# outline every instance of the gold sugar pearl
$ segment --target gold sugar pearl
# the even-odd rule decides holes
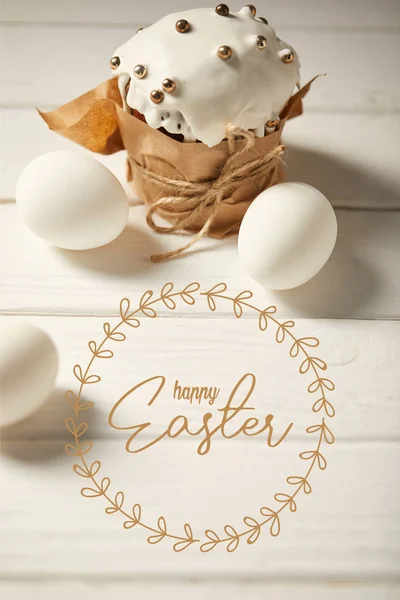
[[[281,56],[283,64],[289,64],[293,62],[294,60],[294,53],[290,51],[290,52],[287,53]]]
[[[229,7],[225,4],[220,4],[216,7],[215,12],[219,15],[225,17],[229,16],[230,12],[230,11]]]
[[[226,45],[223,45],[219,47],[218,52],[218,56],[223,60],[229,60],[232,56],[233,52],[231,48],[230,47]]]
[[[257,35],[257,46],[260,50],[264,50],[267,46],[267,39],[263,36],[259,35],[258,37]]]
[[[141,65],[136,65],[133,70],[135,77],[139,79],[143,79],[147,74],[147,69],[145,66]]]
[[[269,24],[268,20],[264,17],[259,17],[259,20],[263,22],[265,25],[269,25]]]
[[[255,6],[251,4],[250,4],[246,6],[248,7],[246,8],[249,8],[252,13],[253,17],[255,17],[257,13],[257,10]]]
[[[153,90],[150,95],[150,97],[153,103],[157,104],[161,103],[164,99],[164,93],[160,90]]]
[[[176,83],[172,80],[168,78],[167,78],[163,80],[162,85],[163,89],[168,93],[173,93],[176,89]]]
[[[110,60],[110,66],[112,70],[113,70],[117,69],[120,65],[120,58],[116,56]]]
[[[275,119],[277,120],[271,120],[267,121],[266,126],[268,128],[273,128],[277,127],[280,121],[278,120],[280,119]]]
[[[190,29],[191,28],[190,24],[187,20],[183,19],[179,20],[178,20],[176,24],[176,30],[180,33],[187,33]]]

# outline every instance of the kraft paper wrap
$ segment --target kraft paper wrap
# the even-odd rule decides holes
[[[211,149],[202,143],[181,143],[152,128],[139,119],[123,110],[121,97],[118,88],[117,78],[113,78],[51,113],[40,113],[50,129],[95,153],[112,154],[122,150],[128,150],[128,181],[133,181],[138,196],[149,205],[166,196],[171,196],[171,191],[144,179],[134,162],[162,176],[194,182],[211,180],[217,177],[228,156],[228,144],[224,141]],[[221,202],[208,234],[219,239],[237,233],[245,213],[251,203],[263,190],[284,180],[283,166],[281,160],[275,160],[265,170],[262,175],[240,183],[239,187]],[[238,157],[238,165],[248,161],[268,153],[280,144],[283,129],[287,120],[302,114],[302,100],[311,87],[312,80],[292,97],[282,112],[281,119],[276,131],[263,138],[257,138],[252,149]],[[159,210],[158,214],[171,223],[176,223],[175,214],[181,216],[193,207],[193,200],[189,199],[184,204],[168,207],[168,211]],[[202,228],[210,213],[207,207],[191,224],[189,231],[196,232]]]

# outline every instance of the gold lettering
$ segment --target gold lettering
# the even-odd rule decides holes
[[[264,423],[255,417],[247,418],[242,424],[238,426],[238,417],[243,415],[244,411],[252,411],[256,408],[247,405],[254,391],[256,384],[256,377],[252,373],[247,373],[237,382],[224,406],[216,411],[222,413],[220,422],[211,427],[213,415],[210,411],[203,416],[201,427],[196,431],[191,430],[186,416],[178,415],[172,419],[168,426],[162,434],[142,446],[134,448],[133,444],[142,432],[151,427],[151,421],[123,427],[117,426],[114,422],[115,413],[124,401],[131,398],[132,394],[141,387],[158,381],[158,386],[147,405],[151,407],[164,387],[166,380],[164,376],[158,376],[147,379],[132,388],[118,400],[111,411],[108,420],[109,425],[115,429],[132,432],[125,446],[127,452],[133,454],[142,452],[155,445],[166,437],[174,439],[185,433],[193,437],[202,436],[196,452],[203,457],[210,451],[213,437],[218,431],[226,439],[232,439],[241,434],[251,437],[267,432],[267,445],[272,448],[279,446],[289,433],[293,425],[291,422],[282,435],[274,440],[273,414],[265,415]],[[201,402],[202,398],[209,399],[209,404],[213,404],[219,393],[220,388],[181,387],[176,379],[174,389],[174,399],[188,399],[192,404],[193,398]]]

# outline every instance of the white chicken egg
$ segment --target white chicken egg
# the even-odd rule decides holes
[[[307,282],[321,270],[331,255],[337,239],[337,222],[333,208],[325,196],[315,188],[305,183],[281,183],[264,191],[252,203],[243,220],[239,234],[238,246],[241,263],[250,276],[256,281],[266,287],[276,290],[292,289]]]
[[[42,155],[31,162],[24,170],[18,182],[16,196],[17,206],[24,222],[35,234],[48,243],[60,248],[72,250],[84,250],[103,246],[117,238],[125,227],[128,219],[129,207],[126,194],[120,182],[106,167],[90,156],[68,151],[57,151]]]
[[[56,349],[52,341],[46,333],[30,323],[12,318],[1,318],[0,323],[0,426],[6,426],[15,423],[27,417],[41,406],[53,391],[58,367],[58,358]]]

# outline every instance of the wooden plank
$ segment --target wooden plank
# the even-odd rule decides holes
[[[132,405],[135,405],[135,423],[152,421],[151,432],[141,434],[150,438],[160,435],[174,416],[184,413],[189,419],[193,429],[199,430],[208,404],[174,399],[174,387],[177,380],[180,386],[214,386],[220,389],[217,405],[223,406],[237,381],[246,373],[254,373],[257,379],[254,400],[257,416],[262,420],[267,411],[273,414],[278,427],[290,420],[294,425],[290,438],[305,440],[305,429],[310,425],[312,398],[305,392],[309,381],[297,374],[300,361],[288,358],[288,348],[277,346],[273,330],[261,334],[254,319],[237,320],[211,316],[197,319],[144,319],[140,328],[132,333],[122,349],[113,345],[116,357],[95,366],[103,380],[88,399],[96,402],[96,411],[88,416],[92,439],[114,438],[125,441],[126,435],[108,426],[107,419],[112,407],[128,389],[149,377],[164,375],[166,383],[154,410],[148,407],[149,394],[137,392],[137,397],[120,408],[118,420],[131,422]],[[400,360],[400,322],[301,320],[297,321],[295,331],[300,336],[315,336],[321,341],[317,356],[327,361],[330,376],[338,389],[331,396],[337,412],[333,425],[338,440],[400,441],[400,416],[396,390],[400,389],[400,375],[397,368]],[[60,367],[56,390],[46,405],[25,422],[2,430],[3,441],[27,440],[58,440],[65,443],[70,439],[63,422],[70,412],[64,396],[66,389],[76,390],[76,382],[72,374],[73,364],[87,365],[90,355],[87,345],[89,340],[101,341],[103,319],[29,317],[30,321],[47,331],[57,345],[60,357]]]
[[[75,29],[59,24],[51,27],[39,26],[17,26],[3,25],[3,68],[2,103],[8,105],[50,107],[63,104],[110,77],[109,60],[116,48],[132,35],[133,27],[110,26],[106,30],[83,26]],[[334,111],[338,110],[367,111],[374,115],[400,109],[399,82],[393,75],[397,68],[397,57],[400,51],[400,37],[397,31],[352,31],[340,30],[329,31],[290,29],[281,28],[279,35],[293,45],[301,56],[303,83],[318,73],[328,73],[328,77],[315,83],[307,101],[309,109]],[[27,60],[35,68],[27,69]],[[21,52],[21,48],[27,49],[27,53]]]
[[[288,0],[283,4],[278,2],[270,3],[258,1],[258,13],[268,18],[273,26],[287,26],[357,28],[394,27],[400,25],[399,9],[396,0],[382,0],[378,3],[374,0],[353,0],[349,3],[345,0],[336,0],[334,4],[328,0],[302,0],[300,9],[297,0]],[[161,0],[135,5],[128,0],[117,0],[111,4],[94,0],[87,0],[83,3],[73,0],[63,4],[55,2],[50,3],[46,0],[36,0],[34,4],[28,0],[19,0],[18,4],[12,0],[3,0],[3,20],[19,22],[58,22],[97,23],[103,24],[118,23],[153,22],[168,12],[181,11],[184,4],[179,0],[169,0],[167,8]],[[209,0],[186,0],[184,5],[187,9],[210,5]],[[241,4],[236,4],[235,9]]]
[[[161,434],[170,420],[180,411],[189,417],[194,429],[199,430],[207,405],[175,400],[173,390],[177,379],[181,386],[217,386],[220,390],[218,404],[224,404],[237,381],[246,373],[254,373],[258,379],[254,399],[257,408],[265,389],[265,405],[279,423],[287,422],[289,414],[295,424],[291,437],[304,440],[304,432],[312,417],[310,399],[305,392],[307,380],[297,375],[298,361],[290,360],[287,352],[275,343],[274,332],[260,333],[254,319],[237,320],[211,316],[198,319],[145,319],[121,349],[114,347],[118,354],[113,360],[97,364],[104,382],[93,391],[97,411],[92,418],[91,435],[94,439],[111,438],[121,439],[121,433],[107,426],[107,417],[113,405],[131,387],[150,376],[163,375],[166,379],[165,387],[154,411],[147,406],[148,396],[140,393],[135,405],[136,422],[152,421],[151,436]],[[396,368],[400,359],[400,322],[333,321],[300,319],[296,325],[296,332],[301,336],[314,335],[321,341],[318,355],[328,363],[330,376],[335,382],[337,391],[331,396],[337,412],[334,424],[335,434],[339,440],[400,440],[400,417],[395,390],[400,389],[400,375]],[[36,414],[26,421],[2,431],[2,440],[66,440],[69,435],[63,426],[69,410],[64,398],[64,390],[77,388],[71,371],[74,364],[86,365],[90,355],[87,344],[90,339],[101,341],[103,319],[78,318],[30,317],[30,321],[47,331],[57,345],[61,359],[57,388],[48,403]],[[131,402],[121,409],[121,419],[131,419]],[[356,411],[360,417],[354,419]]]
[[[334,206],[356,208],[400,208],[400,173],[397,166],[400,162],[400,146],[397,142],[400,137],[400,115],[381,114],[373,117],[365,114],[320,114],[306,112],[302,117],[291,121],[286,127],[284,140],[288,148],[286,161],[289,180],[306,182],[320,189],[330,200]],[[0,183],[0,198],[12,199],[15,195],[16,183],[25,165],[41,154],[58,149],[82,150],[77,146],[51,132],[33,109],[2,109],[3,130],[2,159],[3,171]],[[95,156],[106,165],[125,183],[125,153],[122,152],[109,157]]]
[[[150,254],[175,248],[188,237],[161,236],[152,232],[145,223],[145,208],[140,206],[132,208],[129,226],[117,241],[104,248],[85,252],[63,251],[48,247],[27,230],[18,217],[15,204],[0,205],[0,236],[2,240],[0,252],[1,274],[0,282],[1,300],[0,309],[2,313],[75,314],[91,315],[102,314],[115,315],[122,297],[142,293],[150,286],[155,290],[170,280],[181,286],[198,279],[204,287],[211,287],[222,281],[226,282],[233,294],[251,286],[259,303],[277,304],[280,314],[293,317],[376,318],[398,318],[400,313],[400,283],[398,253],[399,212],[338,210],[339,236],[335,251],[325,268],[312,281],[298,289],[284,292],[265,291],[246,276],[237,262],[236,237],[224,242],[207,239],[200,242],[196,251],[179,262],[171,261],[155,265],[149,261]],[[188,310],[191,315],[208,314],[205,307],[196,312],[190,306]]]
[[[23,170],[30,161],[44,153],[58,150],[85,151],[80,147],[66,139],[50,131],[35,109],[4,109],[0,110],[0,117],[2,121],[2,132],[4,141],[0,149],[0,161],[2,168],[0,183],[0,199],[15,199],[17,181]],[[111,156],[93,155],[98,160],[110,168],[123,184],[131,199],[135,196],[126,182],[126,155],[121,152]]]
[[[275,540],[265,533],[252,548],[245,544],[232,555],[221,549],[200,557],[193,548],[182,554],[175,555],[167,543],[149,546],[140,530],[124,530],[118,516],[105,514],[103,499],[83,499],[79,493],[81,483],[73,472],[60,442],[4,442],[1,475],[2,488],[8,490],[1,498],[2,571],[5,578],[35,578],[45,573],[47,577],[63,576],[124,577],[152,575],[173,577],[184,573],[189,577],[273,577],[275,581],[291,578],[324,578],[397,580],[399,576],[400,554],[399,505],[397,501],[399,490],[398,462],[400,458],[400,443],[339,443],[329,451],[327,472],[313,477],[313,494],[299,499],[299,513],[282,515],[282,534]],[[192,521],[196,534],[206,527],[221,529],[226,522],[240,523],[243,513],[257,513],[261,498],[268,498],[281,484],[300,445],[286,442],[285,451],[274,455],[273,469],[267,467],[263,445],[234,442],[227,451],[226,442],[216,442],[212,462],[197,458],[191,442],[165,444],[163,452],[138,454],[133,471],[126,462],[126,453],[118,441],[103,441],[96,444],[96,457],[102,460],[104,472],[112,477],[113,490],[124,489],[128,503],[141,501],[149,523],[164,513],[171,531],[178,530],[184,520]],[[252,469],[245,468],[244,455]]]
[[[253,600],[263,600],[267,597],[279,598],[279,600],[291,600],[295,596],[297,600],[369,600],[396,600],[400,592],[400,588],[397,584],[357,583],[305,583],[301,581],[286,583],[252,582],[248,580],[244,583],[228,581],[201,581],[190,583],[183,581],[168,581],[156,582],[152,580],[140,582],[134,581],[119,581],[103,582],[98,580],[90,581],[75,581],[63,580],[44,582],[40,581],[16,582],[2,581],[2,600],[33,600],[38,597],[44,600],[68,600],[72,597],[78,600],[108,600],[113,594],[117,597],[136,597],[148,600],[159,600],[160,596],[167,600],[185,600],[189,597],[194,600],[217,597],[221,600],[240,600],[244,597],[249,597]]]

